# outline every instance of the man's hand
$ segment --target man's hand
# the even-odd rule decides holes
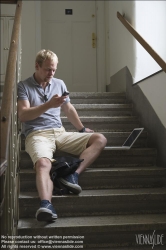
[[[94,133],[94,130],[88,129],[90,128],[85,128],[85,133]]]
[[[58,96],[57,94],[53,96],[47,103],[49,104],[50,108],[55,108],[59,107],[64,103],[66,98],[68,97],[66,96]]]

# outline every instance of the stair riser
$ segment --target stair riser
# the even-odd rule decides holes
[[[74,104],[74,106],[77,111],[80,117],[81,116],[102,116],[100,117],[107,116],[119,116],[130,115],[132,114],[132,110],[133,108],[132,104]],[[62,117],[64,114],[62,110],[62,112]]]
[[[139,127],[139,123],[140,122],[136,121],[125,123],[124,122],[118,123],[114,123],[108,122],[103,120],[103,122],[99,122],[85,121],[83,123],[85,127],[93,129],[93,130],[99,132],[108,131],[122,131],[127,130],[125,131],[130,131],[137,127]],[[68,122],[63,122],[63,126],[65,127],[66,131],[76,131],[76,129]]]
[[[100,117],[107,116],[131,116],[132,114],[132,109],[116,110],[78,110],[77,108],[77,112],[79,116],[94,116],[92,117],[98,116],[96,117],[102,116]],[[62,111],[62,116],[64,116],[64,114]]]
[[[93,98],[89,99],[82,98],[78,99],[70,98],[71,99],[71,103],[74,104],[95,104],[93,103],[98,104],[126,104],[127,102],[128,101],[124,98],[116,98],[112,99],[114,98],[110,99],[112,98],[108,99],[107,98],[103,99],[91,99]]]
[[[149,157],[145,156],[125,156],[127,157],[123,156],[118,156],[121,158],[115,157],[111,157],[107,158],[103,156],[102,158],[102,156],[95,162],[99,165],[106,164],[110,163],[110,165],[119,164],[137,164],[135,163],[140,164],[155,164],[156,162],[156,157],[150,156]],[[95,166],[95,163],[94,164]]]
[[[86,216],[90,215],[92,216],[101,215],[124,214],[137,214],[137,213],[141,214],[146,213],[166,213],[166,195],[152,195],[149,199],[148,195],[141,196],[137,195],[131,197],[122,195],[121,197],[117,196],[113,197],[114,196],[108,196],[98,197],[92,196],[78,198],[80,197],[74,197],[69,195],[68,197],[59,196],[52,198],[52,202],[55,208],[59,218],[62,217],[67,217]],[[30,200],[25,198],[25,199],[21,198],[20,201],[20,218],[34,218],[36,212],[39,207],[39,198],[34,198]]]
[[[123,227],[117,226],[113,227],[108,225],[109,226],[80,227],[73,227],[67,228],[69,227],[58,228],[54,227],[45,229],[45,227],[37,228],[36,230],[32,228],[28,229],[24,228],[22,230],[18,230],[18,235],[30,235],[51,236],[55,235],[55,231],[57,236],[84,236],[83,243],[83,248],[86,249],[93,248],[102,250],[105,246],[105,248],[112,249],[112,247],[117,247],[121,246],[123,250],[125,246],[133,246],[132,250],[134,250],[134,247],[141,247],[137,249],[143,249],[141,248],[148,245],[138,245],[136,238],[137,235],[153,235],[155,229],[157,235],[166,235],[165,225],[158,225],[153,223],[146,231],[146,225],[139,225],[135,226],[133,225],[121,226]],[[165,236],[163,239],[162,244],[164,244],[163,249],[164,249],[166,242]],[[152,245],[149,245],[149,250],[152,249]],[[153,247],[158,250],[158,246]],[[46,231],[44,231],[47,230],[47,234]]]
[[[108,189],[112,188],[113,189],[118,188],[116,189],[127,188],[135,188],[160,187],[164,186],[164,177],[155,175],[153,176],[140,176],[139,178],[136,176],[128,176],[126,175],[110,177],[112,176],[103,176],[99,177],[94,174],[93,175],[85,175],[80,177],[79,183],[83,190],[92,189]],[[22,177],[20,182],[21,191],[26,191],[30,192],[32,191],[36,191],[35,176],[36,175],[30,175],[32,179],[28,180],[27,180]]]
[[[93,166],[98,167],[107,166],[105,167],[113,166],[117,164],[122,164],[126,165],[131,164],[146,164],[155,165],[156,161],[156,157],[154,156],[125,156],[113,156],[108,157],[100,156],[93,164]],[[33,168],[33,164],[29,156],[27,154],[26,160],[25,158],[21,160],[20,164],[20,168],[22,169],[29,168]]]
[[[120,116],[104,117],[97,116],[95,117],[91,116],[87,117],[81,116],[80,118],[85,127],[88,127],[96,131],[130,131],[131,133],[131,130],[137,127],[139,127],[139,121],[137,117],[133,116]],[[75,130],[74,126],[69,122],[67,118],[63,117],[61,118],[63,126],[65,127],[66,131]]]
[[[70,95],[70,99],[79,99],[77,100],[83,99],[87,100],[91,99],[95,99],[95,104],[98,99],[104,99],[102,100],[109,99],[122,99],[120,98],[126,99],[126,93],[124,92],[71,92]]]

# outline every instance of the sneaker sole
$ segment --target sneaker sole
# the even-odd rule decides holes
[[[68,182],[62,178],[59,178],[59,180],[67,189],[75,194],[79,194],[82,190],[82,189],[79,185],[70,183],[71,182]]]
[[[55,221],[57,219],[57,215],[52,213],[49,209],[44,208],[40,208],[36,213],[36,219],[39,221],[49,221],[47,222]]]

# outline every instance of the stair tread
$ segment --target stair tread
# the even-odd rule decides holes
[[[39,228],[44,227],[44,229],[49,228],[63,228],[84,227],[93,227],[95,228],[99,226],[108,226],[113,227],[111,228],[115,230],[122,229],[124,225],[124,231],[128,225],[130,229],[131,230],[135,229],[140,227],[138,226],[143,226],[147,229],[152,226],[156,229],[162,225],[165,229],[166,227],[166,214],[135,214],[133,215],[121,215],[99,216],[93,216],[73,217],[59,218],[56,222],[52,223],[40,222],[33,218],[28,219],[24,218],[19,220],[18,227],[18,229],[31,228],[36,229],[34,228]]]
[[[138,121],[138,117],[136,116],[129,116],[131,115],[127,116],[128,115],[124,116],[126,115],[122,116],[96,116],[98,117],[91,115],[93,116],[88,115],[90,116],[79,116],[82,121],[86,120],[87,119],[91,119],[92,122],[93,120],[99,122],[99,121],[103,122],[103,118],[104,119],[109,121],[110,119],[111,121],[114,120],[134,120]],[[68,119],[67,117],[63,116],[61,116],[62,122],[64,119],[64,121]]]
[[[132,166],[128,167],[119,167],[103,168],[87,168],[84,172],[84,173],[87,172],[120,172],[118,171],[126,172],[131,171],[136,172],[134,171],[139,172],[145,171],[143,172],[152,171],[166,171],[166,168],[153,166],[147,166],[143,167],[139,166],[140,167],[135,166]],[[31,174],[36,172],[35,171],[34,169],[22,169],[21,168],[20,173],[27,173]]]
[[[151,188],[127,189],[108,189],[90,190],[84,190],[78,195],[74,195],[70,194],[70,195],[57,196],[53,196],[53,197],[58,198],[63,198],[65,197],[70,199],[72,197],[73,198],[79,199],[80,197],[99,196],[126,196],[124,197],[128,196],[151,195],[149,196],[155,195],[159,195],[163,194],[166,195],[166,187],[161,187],[163,188]],[[25,199],[26,198],[31,199],[38,198],[38,193],[34,191],[35,192],[20,192],[19,198],[21,199]]]
[[[132,104],[73,104],[74,107],[80,109],[82,108],[85,109],[83,108],[88,109],[106,109],[110,108],[108,109],[112,108],[110,109],[126,108],[132,108]]]
[[[81,97],[86,98],[91,98],[96,97],[100,98],[108,96],[108,97],[112,97],[110,96],[114,97],[117,96],[126,97],[126,93],[124,92],[70,92],[70,97],[75,98],[73,97],[77,98]]]
[[[96,168],[89,169],[91,168],[87,168],[86,173],[87,171],[90,172],[94,172],[105,171],[109,172],[108,171],[114,172],[115,170],[115,172],[120,171],[144,171],[155,170],[159,171],[162,170],[166,170],[165,168],[152,166],[148,167],[136,167],[132,166],[134,167],[120,167],[116,168],[118,167],[112,168],[114,167],[108,168],[98,168],[94,169]]]
[[[117,137],[118,136],[127,136],[132,132],[130,131],[105,131],[101,133],[110,135],[115,136]],[[146,130],[142,132],[140,136],[140,137],[144,135],[145,136],[147,136],[147,131]]]

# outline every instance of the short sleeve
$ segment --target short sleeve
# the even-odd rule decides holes
[[[21,82],[19,82],[17,86],[17,90],[18,100],[28,100],[28,97],[27,92],[23,83]]]
[[[66,85],[63,80],[62,82],[61,80],[62,86],[61,84],[62,88],[62,94],[65,92],[69,92],[67,89]],[[70,100],[69,96],[65,99],[65,103],[70,102]]]

